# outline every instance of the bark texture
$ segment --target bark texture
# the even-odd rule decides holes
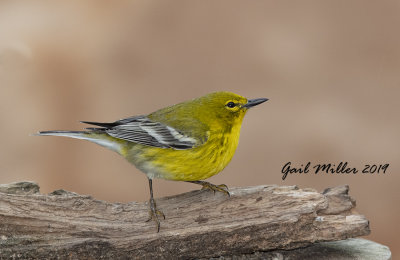
[[[38,184],[27,182],[0,185],[0,256],[7,258],[73,258],[155,258],[159,259],[184,258],[205,258],[249,254],[259,251],[295,249],[323,241],[335,241],[369,234],[369,222],[365,217],[354,212],[355,202],[348,194],[349,186],[342,186],[326,189],[322,194],[312,189],[300,189],[295,186],[278,186],[274,185],[234,188],[230,189],[231,197],[218,193],[214,194],[208,190],[190,192],[174,196],[157,199],[157,207],[166,214],[166,220],[161,220],[161,230],[157,234],[154,222],[145,222],[148,217],[148,204],[135,202],[125,204],[100,201],[91,197],[61,190],[45,195],[39,193]]]
[[[358,238],[351,238],[345,240],[326,242],[315,243],[307,247],[290,250],[277,250],[262,252],[257,252],[250,254],[227,256],[219,258],[211,258],[211,260],[216,260],[220,259],[227,260],[291,260],[341,260],[391,260],[391,252],[388,247],[369,240]]]

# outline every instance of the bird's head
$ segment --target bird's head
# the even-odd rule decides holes
[[[268,100],[267,98],[248,99],[234,93],[228,92],[215,92],[204,96],[198,99],[200,107],[200,111],[205,111],[201,113],[202,120],[207,121],[211,124],[217,124],[223,126],[231,127],[231,126],[239,123],[240,124],[244,116],[249,109]]]

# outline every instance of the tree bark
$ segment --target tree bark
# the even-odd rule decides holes
[[[348,194],[349,186],[343,186],[327,189],[321,194],[312,189],[300,189],[295,186],[278,186],[274,185],[234,188],[230,189],[231,196],[207,191],[194,191],[174,196],[157,199],[157,207],[166,214],[166,219],[161,221],[161,228],[159,234],[153,221],[147,222],[149,210],[147,203],[110,203],[94,199],[90,196],[59,190],[46,195],[40,194],[38,185],[29,182],[0,185],[0,256],[6,258],[71,258],[158,258],[206,258],[223,256],[249,254],[253,252],[279,249],[284,250],[308,246],[317,242],[340,240],[369,234],[369,222],[365,217],[355,212],[355,202]]]

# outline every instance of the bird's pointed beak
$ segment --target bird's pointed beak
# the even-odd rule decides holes
[[[258,105],[267,101],[269,100],[266,98],[258,98],[256,99],[252,99],[248,100],[248,102],[244,105],[243,106],[243,107],[248,108],[250,108],[254,106]]]

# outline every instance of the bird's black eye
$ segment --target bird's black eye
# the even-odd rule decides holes
[[[236,106],[237,105],[233,102],[228,102],[226,105],[227,107],[232,108]]]

